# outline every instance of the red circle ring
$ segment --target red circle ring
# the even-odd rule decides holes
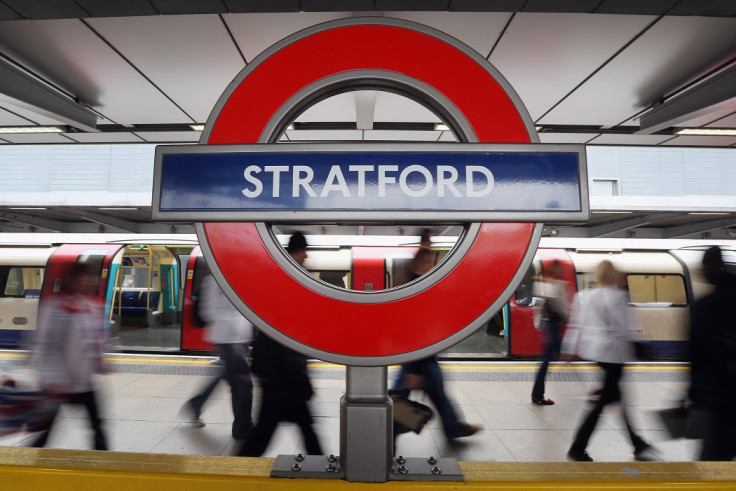
[[[467,253],[449,273],[418,294],[386,302],[366,303],[339,300],[306,287],[275,261],[253,223],[206,223],[200,228],[200,241],[214,271],[226,280],[225,291],[256,325],[286,344],[324,360],[353,365],[371,366],[402,362],[433,354],[469,335],[467,327],[477,324],[481,316],[489,317],[502,303],[501,295],[508,295],[522,273],[520,267],[530,261],[540,236],[534,223],[483,223]],[[532,138],[525,109],[507,93],[510,87],[490,74],[496,70],[457,41],[451,44],[445,34],[405,21],[353,19],[328,23],[297,34],[268,50],[241,73],[221,98],[208,122],[202,141],[211,144],[257,143],[274,114],[297,92],[319,80],[338,73],[378,70],[400,74],[427,84],[450,100],[467,120],[481,143],[529,143]]]

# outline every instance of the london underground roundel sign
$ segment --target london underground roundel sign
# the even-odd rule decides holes
[[[323,360],[355,366],[374,366],[408,361],[439,352],[474,332],[504,304],[530,264],[541,234],[542,221],[586,221],[589,211],[584,149],[580,146],[539,145],[528,114],[507,82],[483,57],[453,38],[424,26],[392,19],[353,18],[319,25],[293,35],[265,51],[239,74],[215,106],[199,146],[157,147],[154,183],[154,220],[198,220],[198,233],[205,256],[227,295],[259,328],[286,345]],[[418,281],[401,288],[376,292],[343,291],[327,286],[290,261],[264,222],[446,222],[471,223],[445,262]],[[408,95],[441,115],[465,144],[403,145],[272,145],[290,122],[303,110],[329,95],[360,89],[391,91]]]

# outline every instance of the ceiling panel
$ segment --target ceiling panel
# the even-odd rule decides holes
[[[366,130],[363,138],[367,141],[402,141],[413,142],[411,141],[436,142],[443,132],[439,131],[411,131],[389,130]]]
[[[714,122],[708,126],[712,127],[721,128],[736,128],[736,113],[735,113]]]
[[[64,133],[65,136],[81,143],[124,143],[135,142],[140,143],[144,141],[141,138],[130,132],[113,132],[108,133]]]
[[[293,33],[319,23],[342,18],[350,17],[350,13],[343,12],[315,13],[300,12],[302,13],[289,13],[239,14],[228,14],[223,16],[233,35],[248,63],[252,61],[256,56],[269,47],[287,36]]]
[[[177,132],[173,131],[172,132],[162,131],[137,131],[133,133],[147,142],[154,143],[179,142],[190,142],[195,143],[199,141],[201,134],[199,131]]]
[[[302,141],[361,141],[364,133],[360,130],[287,130],[286,134],[291,142]]]
[[[28,144],[69,143],[73,143],[73,141],[63,136],[59,133],[28,133],[24,134],[0,134],[0,138],[16,144]]]
[[[4,4],[0,2],[0,21],[9,20],[18,20],[22,18],[15,12]]]
[[[583,144],[598,136],[600,133],[539,133],[540,143],[560,143]]]
[[[22,16],[27,19],[57,19],[83,17],[89,15],[73,0],[3,0],[4,3]]]
[[[225,5],[229,8],[230,12],[236,13],[241,12],[298,12],[300,9],[299,0],[269,0],[265,2],[262,0],[224,0]]]
[[[10,112],[0,107],[0,125],[5,126],[23,126],[32,125],[33,123],[24,118]],[[10,108],[11,111],[17,112],[15,108]]]
[[[597,137],[587,142],[593,145],[656,145],[673,138],[673,135],[638,135],[616,134],[602,134]]]
[[[185,16],[166,16],[114,19],[90,19],[89,23],[178,105],[196,122],[204,123],[219,97],[233,79],[245,66],[242,58],[219,17],[210,15],[189,15]]]
[[[53,81],[113,121],[119,124],[164,123],[187,123],[192,121],[159,91],[79,20],[0,22],[0,49],[29,68]]]
[[[490,50],[501,34],[511,15],[510,13],[456,12],[387,12],[386,17],[398,18],[415,22],[429,26],[451,35],[466,44],[485,57],[489,56]]]
[[[736,18],[668,17],[662,19],[552,111],[538,122],[545,124],[573,124],[613,126],[620,123],[676,88],[695,74],[732,54],[736,48]]]
[[[380,122],[421,122],[438,123],[442,120],[428,109],[411,99],[397,94],[385,92],[379,92],[376,94],[375,111],[375,121]]]
[[[131,16],[158,15],[158,13],[148,0],[74,0],[81,6],[93,17],[116,17]]]
[[[15,113],[19,116],[26,119],[31,121],[36,124],[45,125],[59,125],[66,124],[65,122],[61,122],[48,116],[42,115],[22,107],[18,107],[11,104],[8,104],[6,107],[8,111]],[[24,124],[29,124],[27,120]]]
[[[688,128],[704,126],[719,127],[725,121],[727,121],[727,117],[734,114],[734,106],[730,107],[726,107],[715,110],[697,118],[680,123],[675,125],[675,127],[688,127]],[[718,121],[722,121],[719,125]]]
[[[730,136],[711,136],[689,135],[680,135],[662,144],[663,145],[686,146],[706,146],[721,147],[733,145],[736,145],[736,137]]]
[[[325,99],[310,107],[295,119],[298,122],[354,122],[356,119],[355,101],[353,93],[342,93]]]
[[[610,16],[579,14],[550,14],[522,13],[516,15],[490,59],[518,93],[530,114],[535,121],[571,91],[583,80],[597,69],[654,19],[648,16]]]

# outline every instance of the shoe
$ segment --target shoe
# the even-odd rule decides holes
[[[478,432],[481,428],[478,426],[467,423],[462,423],[460,424],[461,430],[460,435],[457,437],[466,437],[471,436]]]
[[[594,460],[588,455],[586,451],[579,452],[575,452],[571,450],[567,452],[568,459],[573,461],[580,462],[593,462]]]
[[[197,428],[204,427],[205,423],[200,419],[200,416],[197,412],[192,406],[190,402],[184,404],[179,412],[179,417],[192,425],[192,426]]]
[[[661,461],[662,459],[657,456],[654,448],[652,445],[646,444],[647,445],[634,450],[634,456],[635,460],[640,461]]]
[[[224,365],[224,363],[222,359],[220,358],[215,359],[210,361],[210,365],[220,366]]]
[[[539,398],[531,397],[533,398],[531,400],[533,404],[542,405],[553,405],[555,404],[553,400],[546,398]]]

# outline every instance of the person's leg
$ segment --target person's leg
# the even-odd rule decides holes
[[[451,402],[447,396],[444,387],[443,377],[439,365],[436,363],[427,364],[427,370],[424,377],[422,389],[426,392],[431,401],[438,411],[442,424],[445,435],[451,439],[463,436],[463,428]]]
[[[280,420],[282,412],[281,404],[277,389],[268,384],[261,384],[262,389],[261,406],[258,415],[257,422],[240,450],[239,455],[257,457],[262,455],[265,451],[273,435]]]
[[[77,395],[77,402],[85,406],[89,417],[91,426],[94,433],[94,450],[108,450],[107,440],[102,425],[102,420],[99,415],[95,392],[92,390]]]
[[[293,404],[296,423],[299,426],[302,433],[307,454],[312,455],[321,455],[322,451],[320,443],[312,425],[313,421],[306,401],[296,400],[291,404]]]
[[[199,419],[203,410],[205,404],[214,390],[223,378],[224,377],[224,373],[213,377],[207,382],[199,393],[189,399],[186,403],[191,410],[195,419]]]
[[[541,362],[536,375],[531,395],[533,401],[540,401],[544,400],[545,390],[545,381],[549,363],[553,360],[555,355],[559,351],[560,343],[559,327],[549,323],[545,323],[546,338],[545,343],[544,350],[541,357]]]
[[[31,443],[31,447],[41,448],[45,446],[49,437],[56,418],[58,414],[61,404],[55,401],[49,401],[49,403],[52,407],[48,420],[48,424],[45,429],[41,430]]]
[[[577,431],[568,454],[574,457],[579,456],[584,454],[598,420],[605,406],[611,402],[618,400],[618,380],[621,374],[622,365],[605,363],[599,363],[605,372],[604,385],[600,396],[593,408],[584,419],[580,427]]]
[[[220,345],[221,355],[225,362],[225,378],[231,387],[233,418],[232,435],[238,438],[246,438],[253,427],[252,410],[253,384],[245,346],[238,344]]]

